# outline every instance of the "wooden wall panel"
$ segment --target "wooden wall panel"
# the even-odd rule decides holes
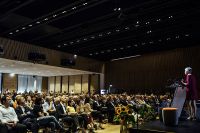
[[[88,81],[89,75],[82,75],[82,90],[85,94],[88,93]]]
[[[11,93],[14,89],[16,92],[17,88],[17,81],[18,83],[17,79],[17,75],[13,76],[15,77],[10,77],[10,75],[8,74],[3,74],[3,84],[2,91],[3,93],[6,89],[10,89],[9,90]]]
[[[73,55],[67,53],[45,48],[44,47],[40,47],[26,43],[21,42],[8,39],[0,37],[0,43],[3,47],[4,51],[4,55],[2,57],[0,54],[0,57],[10,59],[16,60],[15,59],[16,56],[18,61],[19,60],[29,62],[28,57],[28,53],[33,52],[38,52],[46,55],[47,60],[49,65],[58,66],[60,66],[60,60],[64,58],[64,59],[66,58],[67,59],[73,57]],[[104,63],[96,60],[78,56],[77,60],[76,61],[76,65],[71,67],[72,68],[89,71],[98,72],[102,73],[102,68]]]
[[[94,74],[96,75],[91,75],[91,82],[90,86],[91,92],[90,90],[91,94],[95,93],[98,88],[99,90],[99,77],[98,76],[100,75]]]
[[[62,92],[67,92],[68,94],[68,76],[63,76],[62,79]]]
[[[55,85],[54,81],[55,83],[55,77],[49,77],[48,80],[48,88],[49,92],[54,92]]]
[[[42,77],[42,90],[40,91],[45,92],[47,93],[48,91],[48,77]]]
[[[56,76],[56,83],[55,88],[55,92],[59,92],[60,94],[61,88],[61,76]]]
[[[166,92],[165,87],[167,85],[167,81],[170,79],[182,78],[184,75],[184,68],[188,66],[191,66],[196,77],[199,85],[200,87],[200,46],[195,46],[197,47],[182,48],[166,51],[143,55],[140,57],[122,60],[110,62],[109,61],[106,65],[105,79],[106,83],[106,87],[108,88],[109,84],[111,84],[116,88],[122,88],[126,90],[128,92],[132,92],[139,93],[137,92],[150,93],[155,93]]]
[[[71,93],[73,89],[74,92],[75,90],[75,85],[74,87],[75,83],[75,76],[69,76],[69,93]]]
[[[81,93],[82,90],[81,86],[82,88],[81,81],[81,75],[75,75],[77,76],[73,76],[75,77],[75,81],[74,88],[74,90],[75,88],[74,93]]]

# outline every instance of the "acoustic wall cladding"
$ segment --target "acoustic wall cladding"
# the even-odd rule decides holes
[[[49,65],[60,66],[61,60],[62,59],[69,58],[73,56],[73,55],[58,51],[45,48],[36,46],[30,44],[12,40],[0,37],[0,45],[2,45],[4,50],[4,54],[2,55],[0,55],[0,57],[16,60],[27,61],[28,63],[28,53],[33,52],[37,52],[46,55],[47,61]],[[76,65],[71,68],[89,71],[97,72],[101,73],[102,71],[103,63],[95,60],[83,57],[78,56],[77,60],[76,61]]]
[[[122,60],[110,62],[106,63],[106,70],[105,75],[106,87],[112,84],[114,88],[124,89],[127,91],[138,93],[138,92],[147,93],[157,93],[166,92],[165,86],[166,86],[168,81],[178,78],[180,79],[184,77],[184,67],[190,66],[193,68],[193,72],[197,79],[198,86],[200,86],[200,46],[195,46],[197,47],[182,48],[166,51],[149,54],[143,55],[140,57]],[[200,94],[200,89],[199,92]]]

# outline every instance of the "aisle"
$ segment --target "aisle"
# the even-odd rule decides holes
[[[96,132],[97,133],[120,133],[120,125],[115,125],[108,124],[104,125],[105,129],[103,130],[98,129]]]

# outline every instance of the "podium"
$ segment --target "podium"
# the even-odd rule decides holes
[[[163,121],[165,124],[166,125],[170,125],[171,122],[171,125],[178,125],[178,121],[181,115],[182,110],[185,102],[186,96],[186,87],[184,87],[179,84],[173,84],[171,87],[175,88],[175,90],[173,98],[171,105],[171,107],[167,108],[163,108],[162,113],[162,117]]]
[[[174,97],[172,102],[171,107],[179,109],[178,110],[177,118],[178,117],[179,118],[181,114],[185,101],[186,97],[186,87],[179,86],[178,88],[177,86],[174,94]]]

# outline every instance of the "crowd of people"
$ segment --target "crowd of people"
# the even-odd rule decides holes
[[[122,105],[125,106],[130,105],[143,104],[147,104],[154,108],[155,112],[158,112],[159,107],[165,107],[170,105],[170,99],[168,95],[157,96],[152,94],[150,95],[129,95],[125,93],[123,94],[111,94],[101,95],[97,94],[93,95],[84,94],[74,95],[69,95],[65,93],[31,93],[18,94],[9,92],[1,95],[0,100],[1,101],[0,108],[0,132],[6,133],[9,132],[26,133],[24,132],[30,131],[34,133],[37,133],[39,129],[44,128],[48,128],[52,132],[77,132],[78,130],[95,132],[95,130],[104,129],[104,124],[107,122],[112,124],[115,113],[115,107]]]

